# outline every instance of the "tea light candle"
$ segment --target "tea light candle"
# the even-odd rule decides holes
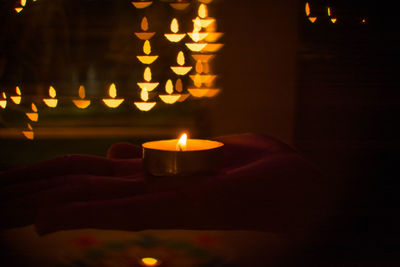
[[[178,176],[191,175],[203,173],[210,173],[218,171],[220,169],[222,162],[223,143],[215,141],[198,139],[187,139],[187,134],[183,134],[179,140],[177,139],[164,140],[148,142],[142,144],[143,152],[143,163],[148,173],[155,176]]]

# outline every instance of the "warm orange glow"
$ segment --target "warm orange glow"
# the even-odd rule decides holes
[[[28,123],[27,125],[28,131],[22,131],[22,133],[27,139],[32,140],[34,139],[34,134],[32,126]]]
[[[311,11],[310,13],[310,7],[308,1],[305,5],[305,12],[307,16],[310,16]]]
[[[197,61],[196,64],[195,69],[197,73],[202,73],[203,71],[203,65],[201,61]]]
[[[189,32],[188,34],[191,39],[195,42],[198,42],[205,39],[209,34],[208,32],[200,32],[202,33],[195,31],[191,33]]]
[[[308,17],[309,21],[312,23],[314,23],[316,21],[317,17]]]
[[[141,264],[145,266],[151,266],[149,267],[158,266],[160,263],[160,261],[154,258],[150,257],[145,257],[147,258],[142,258],[141,260]]]
[[[197,87],[201,87],[202,85],[202,81],[201,76],[200,74],[196,74],[195,76],[194,74],[194,78],[193,81],[195,86]]]
[[[152,75],[150,67],[146,67],[145,71],[144,72],[144,80],[148,82],[150,82],[152,79]]]
[[[182,134],[176,146],[176,150],[179,151],[186,151],[187,138],[187,134],[185,133],[183,134]]]
[[[205,4],[201,4],[199,7],[198,11],[198,15],[199,17],[204,19],[205,18],[209,15],[208,14],[207,8]]]
[[[191,94],[181,94],[180,99],[179,97],[178,102],[182,102],[186,100],[190,95]]]
[[[362,21],[362,23],[366,23],[366,19],[364,19],[366,18],[362,19],[361,23]]]
[[[190,77],[196,85],[196,82],[202,84],[206,84],[204,83],[211,84],[212,84],[216,78],[218,76],[216,75],[207,75],[198,74],[194,75],[190,75]]]
[[[143,46],[143,52],[147,55],[149,55],[151,52],[151,46],[149,41],[147,40],[146,40]]]
[[[84,109],[88,107],[90,105],[91,101],[89,100],[85,100],[85,89],[83,85],[81,85],[78,92],[80,99],[74,99],[72,100],[76,107],[81,108],[79,109]]]
[[[211,24],[215,22],[215,19],[211,18],[207,18],[209,19],[200,19],[199,22],[200,20],[200,25],[202,28],[206,28],[210,26]],[[196,24],[195,25],[197,24],[196,21],[198,18],[198,17],[194,20],[192,21]]]
[[[24,114],[30,119],[30,120],[35,122],[38,121],[38,115],[37,111],[38,111],[36,106],[33,102],[31,105],[32,112],[28,112]]]
[[[135,33],[136,36],[141,40],[148,40],[152,38],[155,34],[155,32],[138,32],[140,33]]]
[[[56,95],[56,91],[53,86],[50,86],[49,89],[49,96],[52,98],[49,98],[43,99],[43,101],[48,107],[55,108],[57,105],[59,100],[55,99]]]
[[[166,83],[165,87],[165,91],[169,94],[172,94],[173,92],[173,84],[171,80],[169,79]]]
[[[189,93],[193,96],[198,98],[205,97],[213,97],[217,95],[220,91],[220,89],[202,88],[191,88],[187,90],[189,91]]]
[[[223,33],[219,32],[209,32],[205,39],[206,42],[217,42],[223,35]]]
[[[178,54],[177,58],[177,62],[179,66],[171,66],[171,69],[178,75],[186,75],[192,68],[192,66],[188,66],[186,67],[182,66],[185,64],[185,57],[183,52],[181,50]]]
[[[197,61],[208,62],[216,56],[212,54],[193,54],[192,57]]]
[[[144,101],[148,101],[149,98],[148,91],[145,89],[141,91],[141,99]]]
[[[16,92],[17,96],[12,96],[10,97],[13,102],[18,105],[19,104],[21,103],[21,91],[19,87],[17,85],[16,87]]]
[[[108,107],[112,108],[116,108],[125,100],[123,99],[116,99],[117,94],[116,87],[114,83],[112,83],[109,88],[109,97],[110,95],[111,99],[103,99],[103,101]]]
[[[334,23],[338,22],[337,21],[337,18],[331,18],[331,22]]]
[[[159,95],[159,97],[164,103],[169,104],[173,104],[177,102],[181,97],[181,95],[179,94],[171,94],[167,95]]]
[[[146,40],[143,46],[143,52],[147,55],[143,56],[137,56],[137,57],[141,63],[146,64],[148,65],[153,63],[154,61],[158,59],[158,57],[157,55],[151,56],[148,55],[151,53],[151,46],[149,41],[147,40]]]
[[[183,52],[181,50],[178,54],[177,59],[177,63],[181,66],[183,66],[185,63],[185,57]]]
[[[175,18],[171,21],[171,25],[170,28],[173,33],[177,33],[179,30],[179,26],[178,22],[176,18]]]
[[[150,1],[136,2],[132,1],[132,4],[138,9],[143,9],[151,5],[152,3],[152,1]]]
[[[181,79],[177,79],[176,83],[175,84],[175,88],[177,92],[182,92],[183,90],[183,86],[182,81]]]
[[[186,46],[193,52],[201,52],[207,45],[207,43],[185,43]]]
[[[202,52],[208,52],[213,53],[218,51],[225,45],[221,43],[208,43],[202,50]]]
[[[20,3],[22,7],[23,5],[23,8],[26,4],[26,0],[21,0]]]
[[[199,17],[195,17],[197,18],[193,20],[193,25],[194,23],[193,28],[194,26],[193,31],[194,32],[198,32],[200,31],[202,27],[201,20]]]
[[[170,6],[175,9],[178,10],[183,10],[187,8],[190,4],[191,3],[170,3]]]
[[[21,7],[16,7],[15,10],[18,14],[19,13],[24,9]]]
[[[137,85],[143,90],[152,91],[160,84],[158,83],[142,82],[143,83],[138,82]]]
[[[33,112],[37,112],[38,110],[35,104],[33,102],[31,105],[31,108]]]
[[[329,7],[327,7],[327,11],[329,18],[331,15],[331,8]]]
[[[53,86],[50,86],[49,89],[49,95],[51,98],[55,98],[56,96],[56,91]]]
[[[213,0],[198,0],[199,2],[207,4],[211,3]]]
[[[141,23],[141,29],[144,31],[148,31],[149,27],[149,26],[148,22],[147,17],[143,17]]]
[[[2,98],[4,99],[0,99],[0,107],[3,109],[5,109],[7,105],[6,95],[4,91],[2,94]]]
[[[156,102],[134,102],[135,106],[140,110],[145,112],[151,110],[156,104]]]
[[[109,88],[109,96],[113,98],[115,98],[117,94],[116,89],[116,87],[114,83],[112,83]]]

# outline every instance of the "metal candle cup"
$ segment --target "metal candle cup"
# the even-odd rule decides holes
[[[222,164],[223,152],[223,143],[215,141],[195,139],[187,139],[186,148],[181,150],[177,145],[179,140],[177,139],[170,140],[165,140],[149,142],[142,144],[143,150],[143,161],[146,171],[152,175],[157,176],[182,176],[200,174],[217,172],[220,168]]]

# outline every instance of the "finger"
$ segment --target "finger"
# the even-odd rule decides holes
[[[0,227],[7,228],[21,226],[32,223],[36,215],[38,209],[46,207],[61,205],[60,203],[83,201],[109,200],[109,199],[129,197],[146,192],[146,185],[141,177],[120,178],[110,177],[87,176],[77,175],[72,175],[64,177],[58,177],[57,180],[63,180],[62,185],[47,189],[37,192],[18,197],[13,196],[12,198],[2,201],[0,211],[5,215],[0,224]]]
[[[142,169],[142,164],[140,160],[113,160],[101,157],[86,155],[69,155],[52,159],[21,168],[13,170],[0,174],[0,186],[14,184],[36,180],[44,180],[51,177],[62,176],[70,174],[83,174],[105,176],[114,176],[129,175]]]
[[[319,219],[314,214],[312,204],[322,200],[320,188],[315,182],[317,173],[297,156],[281,156],[261,159],[220,177],[216,177],[190,184],[174,191],[158,192],[121,199],[115,199],[108,201],[100,201],[68,203],[59,207],[50,207],[39,210],[38,216],[35,221],[38,231],[42,234],[65,229],[92,228],[131,230],[162,229],[237,229],[270,230],[304,227],[312,224],[310,219]]]
[[[141,158],[142,156],[142,148],[138,146],[128,143],[123,142],[121,143],[117,143],[112,145],[107,152],[107,156],[108,158],[117,159],[124,159]]]

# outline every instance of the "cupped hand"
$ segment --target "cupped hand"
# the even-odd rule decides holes
[[[329,190],[323,177],[314,165],[287,145],[266,136],[251,134],[243,134],[215,138],[224,143],[224,166],[220,173],[212,176],[190,177],[164,177],[156,178],[146,175],[141,162],[141,148],[127,143],[114,144],[109,150],[107,158],[84,155],[76,155],[60,157],[26,167],[6,172],[0,175],[2,210],[3,219],[0,225],[4,228],[22,226],[34,223],[41,234],[62,230],[86,228],[133,230],[158,229],[236,229],[288,231],[306,227],[312,227],[323,218],[329,199],[326,194]]]

